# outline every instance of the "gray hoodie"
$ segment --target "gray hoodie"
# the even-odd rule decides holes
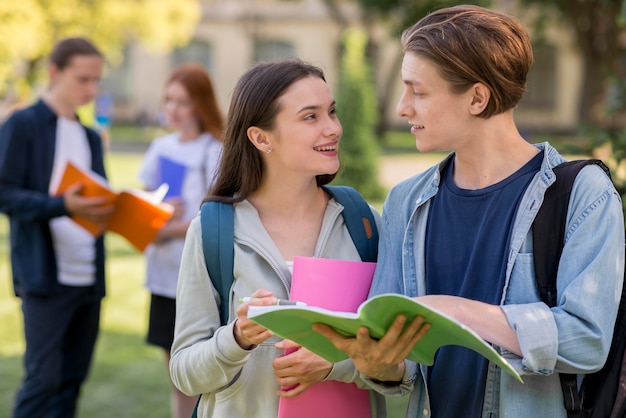
[[[234,205],[234,282],[230,291],[229,320],[227,325],[221,327],[217,301],[219,297],[211,283],[204,260],[199,216],[194,219],[189,228],[182,257],[177,293],[176,327],[170,366],[172,381],[177,388],[188,395],[202,394],[198,417],[265,418],[277,416],[279,398],[275,393],[279,389],[272,366],[272,360],[281,353],[273,345],[281,339],[273,337],[251,350],[242,349],[234,339],[233,325],[239,300],[260,288],[269,289],[276,298],[288,299],[291,274],[281,254],[264,228],[256,210],[247,200]],[[351,260],[361,260],[341,215],[342,206],[332,199],[328,203],[315,251],[315,257]],[[351,360],[335,363],[327,379],[364,385]],[[385,417],[384,398],[372,391],[370,395],[372,417]],[[376,221],[380,226],[380,215],[372,208]]]

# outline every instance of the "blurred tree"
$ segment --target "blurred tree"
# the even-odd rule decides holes
[[[366,13],[372,13],[388,19],[392,26],[391,27],[394,34],[399,36],[402,31],[415,23],[429,12],[434,10],[459,4],[459,0],[423,0],[419,1],[411,0],[357,0],[363,7]],[[491,0],[469,0],[461,3],[468,4],[473,4],[487,6],[491,4]]]
[[[379,200],[384,197],[384,192],[378,181],[378,171],[377,164],[379,147],[375,137],[376,113],[376,96],[369,66],[365,58],[365,47],[367,43],[367,35],[364,31],[354,28],[344,31],[344,50],[341,64],[337,96],[337,111],[343,127],[343,135],[340,144],[341,150],[340,154],[341,167],[335,183],[352,186],[360,192],[366,199]]]
[[[0,78],[0,96],[8,103],[28,99],[34,86],[40,81],[46,64],[45,59],[53,46],[59,39],[70,36],[85,36],[92,40],[104,53],[108,62],[114,65],[120,63],[124,45],[131,40],[137,40],[149,49],[160,51],[187,44],[201,16],[201,7],[197,0],[0,0]]]
[[[556,15],[571,27],[576,37],[576,43],[582,56],[583,65],[582,92],[578,105],[579,125],[579,134],[587,140],[577,144],[566,144],[562,151],[577,154],[583,153],[603,160],[611,169],[613,181],[623,199],[624,210],[626,214],[626,38],[626,0],[518,0],[524,4],[535,4],[545,12],[538,16],[537,27],[542,29],[554,15],[547,10],[557,11]]]
[[[626,50],[624,23],[626,19],[626,0],[517,0],[526,5],[535,5],[543,11],[538,17],[538,27],[545,27],[555,15],[548,11],[556,11],[556,16],[573,29],[583,62],[582,92],[578,107],[579,121],[584,124],[595,124],[602,122],[610,95],[618,88],[612,81],[622,79],[626,76],[626,63],[623,58]]]

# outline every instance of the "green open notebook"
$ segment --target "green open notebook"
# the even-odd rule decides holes
[[[338,312],[311,306],[249,306],[248,317],[282,338],[290,339],[312,351],[329,361],[334,363],[348,358],[347,354],[339,350],[327,339],[311,329],[314,323],[323,323],[348,336],[354,336],[361,325],[369,328],[371,338],[381,338],[399,314],[405,314],[410,321],[417,316],[423,316],[432,327],[408,355],[408,359],[421,364],[432,365],[434,361],[434,356],[438,348],[445,345],[458,345],[472,349],[511,374],[518,380],[523,383],[522,379],[514,369],[493,347],[465,325],[408,297],[397,294],[383,294],[372,298],[361,304],[357,313],[345,312]]]

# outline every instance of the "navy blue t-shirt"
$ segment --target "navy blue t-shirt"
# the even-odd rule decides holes
[[[507,258],[512,227],[521,197],[533,177],[540,169],[542,157],[540,152],[515,173],[503,180],[486,188],[475,190],[461,189],[454,184],[453,178],[454,160],[443,170],[441,187],[431,203],[426,231],[426,294],[442,294],[458,296],[497,305],[501,302]],[[437,351],[434,365],[428,369],[427,380],[433,418],[481,417],[488,360],[473,351],[459,346],[444,346]]]

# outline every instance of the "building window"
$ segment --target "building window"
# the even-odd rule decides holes
[[[131,80],[132,75],[131,70],[130,48],[125,46],[123,53],[123,61],[117,66],[109,68],[106,72],[100,83],[99,90],[106,93],[110,94],[115,102],[122,103],[127,102],[131,100],[132,85]]]
[[[213,73],[213,53],[212,46],[206,42],[199,40],[192,40],[189,44],[183,47],[174,49],[172,52],[172,68],[176,68],[182,64],[193,62],[202,65],[209,73]]]
[[[255,42],[254,51],[254,56],[253,58],[255,62],[287,58],[292,58],[296,56],[295,48],[291,43],[282,41],[270,40],[259,40]]]
[[[556,105],[556,63],[557,51],[554,46],[544,45],[534,46],[534,63],[529,72],[527,78],[527,91],[520,103],[520,108],[549,109],[553,109]]]

